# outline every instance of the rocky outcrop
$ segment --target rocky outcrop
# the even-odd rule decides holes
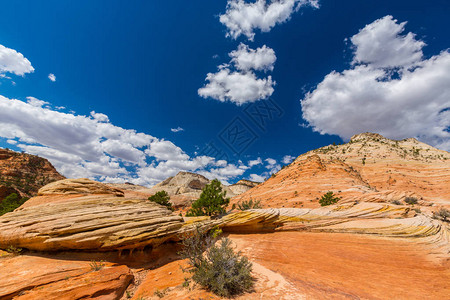
[[[284,295],[308,295],[307,291],[293,291],[298,287],[319,286],[318,281],[311,285],[289,281],[298,270],[282,275],[259,264],[258,256],[267,257],[264,250],[271,248],[258,243],[262,236],[270,236],[288,232],[295,233],[321,234],[339,243],[339,238],[332,237],[345,234],[362,243],[347,251],[339,252],[339,257],[349,257],[353,260],[354,249],[365,248],[361,255],[368,256],[373,249],[367,246],[370,237],[380,238],[389,246],[399,240],[418,248],[439,265],[449,260],[450,246],[450,230],[448,222],[432,219],[430,212],[414,210],[411,206],[372,202],[350,202],[318,208],[270,208],[233,212],[220,218],[199,217],[193,218],[184,218],[151,201],[124,196],[107,185],[84,180],[64,180],[43,188],[40,196],[30,199],[31,206],[24,206],[0,217],[0,249],[21,248],[31,250],[20,256],[0,255],[0,299],[87,299],[120,299],[133,278],[132,272],[141,272],[122,264],[136,262],[133,258],[151,252],[152,258],[140,259],[139,271],[143,262],[151,262],[155,257],[174,256],[176,245],[182,236],[191,234],[199,226],[205,229],[218,227],[228,234],[252,234],[255,238],[254,267],[258,280],[253,297],[280,299]],[[210,297],[210,293],[197,289],[188,292],[180,286],[184,280],[184,275],[173,270],[179,264],[168,257],[158,270],[155,265],[147,266],[146,280],[142,273],[135,284],[133,297],[150,296],[159,289],[169,288],[168,299]],[[276,241],[289,254],[303,242],[301,238],[294,240],[283,234],[287,240],[280,239]],[[313,158],[309,165],[313,170],[330,168],[321,159]],[[363,291],[355,290],[355,295],[367,297],[380,291],[375,288]],[[442,277],[439,286],[445,281],[445,272],[433,269],[432,273]],[[368,188],[364,180],[353,174],[354,181],[359,180],[362,189]],[[330,288],[339,295],[339,289],[333,284],[326,283],[323,288]],[[95,263],[80,255],[92,255],[97,257]],[[277,261],[282,252],[274,252],[271,261]],[[313,288],[315,295],[321,298],[320,289]],[[173,247],[171,254],[165,251],[166,247]],[[367,271],[366,276],[375,274]],[[348,270],[361,270],[354,267]],[[122,263],[114,264],[119,259]]]
[[[243,180],[245,179],[241,180],[240,180],[236,183],[229,186],[228,187],[229,190],[235,195],[239,195],[245,192],[258,185],[259,183],[248,180]]]
[[[51,183],[38,190],[38,196],[63,195],[70,195],[75,194],[90,195],[101,194],[112,195],[120,197],[124,197],[124,193],[122,190],[115,188],[109,186],[86,178],[82,178],[78,179],[66,179]]]
[[[10,245],[17,247],[41,251],[79,250],[90,251],[102,251],[132,249],[141,249],[156,246],[176,236],[183,223],[182,217],[176,215],[162,206],[149,201],[128,199],[120,197],[106,196],[86,196],[55,203],[49,203],[25,208],[3,215],[0,219],[0,248],[4,249]]]
[[[5,149],[0,149],[0,191],[0,200],[7,196],[6,193],[12,190],[17,193],[22,197],[30,197],[36,195],[38,189],[47,184],[54,181],[64,179],[64,176],[60,175],[47,159],[24,153],[20,153]]]
[[[124,265],[118,266],[111,263],[103,262],[95,262],[99,266],[99,270],[93,269],[93,262],[78,260],[77,261],[34,256],[23,255],[10,258],[6,258],[0,259],[0,299],[18,299],[23,300],[30,299],[64,299],[68,300],[77,299],[120,299],[126,288],[133,279],[133,275],[128,267]]]
[[[413,139],[408,139],[397,141],[388,139],[378,134],[364,133],[352,137],[349,143],[341,145],[331,145],[314,150],[301,155],[289,165],[285,167],[265,182],[240,195],[233,198],[232,203],[251,199],[260,200],[263,207],[299,207],[310,208],[319,207],[318,201],[322,195],[328,191],[332,191],[342,198],[342,202],[361,201],[388,202],[396,200],[404,203],[405,197],[416,197],[421,205],[450,206],[450,154]]]

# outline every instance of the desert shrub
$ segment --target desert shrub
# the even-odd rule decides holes
[[[158,288],[154,293],[154,295],[158,297],[159,298],[163,298],[166,294],[168,290],[168,288],[165,289],[161,291]]]
[[[148,200],[159,204],[164,206],[173,211],[172,203],[170,201],[170,197],[166,191],[162,190],[149,197]]]
[[[442,221],[446,222],[450,221],[450,210],[449,210],[445,208],[441,208],[437,211],[434,211],[433,214],[433,218],[442,220]]]
[[[322,206],[326,206],[331,205],[337,203],[340,199],[340,198],[335,196],[333,192],[329,191],[323,195],[319,201],[319,204]]]
[[[404,202],[410,205],[413,205],[418,203],[418,199],[414,197],[406,197],[404,201],[406,201]]]
[[[91,270],[94,271],[98,271],[102,269],[105,265],[104,261],[96,262],[98,261],[92,260],[90,264]]]
[[[186,216],[216,216],[225,213],[225,209],[229,203],[230,199],[226,197],[226,191],[222,191],[220,180],[214,179],[208,184],[204,187],[200,196],[196,201],[192,203],[191,209],[187,212]]]
[[[9,212],[13,211],[27,201],[30,198],[24,197],[25,198],[20,198],[18,194],[14,193],[11,193],[11,194],[4,198],[0,203],[0,216]]]
[[[241,256],[240,252],[235,253],[228,238],[223,238],[216,245],[215,240],[215,235],[204,231],[200,231],[197,227],[197,233],[183,240],[183,249],[180,253],[183,258],[187,258],[191,267],[189,271],[193,274],[192,280],[208,290],[221,297],[228,297],[248,291],[252,288],[254,283],[251,275],[252,265],[245,256]]]
[[[394,200],[390,202],[393,204],[396,205],[402,205],[402,202],[398,200]]]
[[[256,200],[254,201],[251,199],[247,201],[245,200],[241,202],[237,203],[237,209],[243,211],[251,209],[258,209],[262,208],[260,201],[261,200]]]
[[[16,255],[20,254],[23,250],[22,248],[19,248],[12,245],[8,246],[5,250],[6,252]]]

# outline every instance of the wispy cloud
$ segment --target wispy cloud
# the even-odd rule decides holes
[[[175,133],[178,132],[184,131],[184,129],[180,127],[176,127],[178,128],[171,128],[171,131]]]

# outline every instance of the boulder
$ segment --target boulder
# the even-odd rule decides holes
[[[101,197],[95,195],[73,198],[69,201],[43,204],[25,208],[3,215],[0,219],[0,248],[4,249],[10,245],[31,250],[48,251],[73,250],[96,251],[104,251],[143,248],[147,246],[156,246],[168,240],[176,238],[177,233],[183,224],[183,218],[174,214],[163,206],[146,200],[136,200],[105,195]]]

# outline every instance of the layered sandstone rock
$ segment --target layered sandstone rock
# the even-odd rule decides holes
[[[316,276],[308,285],[298,276],[299,268],[284,273],[270,264],[270,247],[260,241],[260,233],[265,233],[265,239],[281,246],[274,253],[274,259],[280,259],[284,250],[288,258],[281,264],[287,266],[294,261],[295,251],[303,242],[301,234],[318,234],[337,243],[333,236],[345,234],[348,245],[352,245],[350,236],[354,236],[352,249],[343,248],[340,257],[359,255],[365,257],[377,248],[368,246],[369,237],[382,238],[389,247],[399,241],[412,246],[403,251],[412,251],[418,248],[439,265],[448,263],[450,250],[450,230],[448,222],[432,219],[429,211],[420,212],[407,205],[393,205],[389,203],[344,201],[336,205],[318,208],[279,208],[257,209],[235,212],[219,218],[200,217],[192,218],[182,218],[163,207],[150,201],[125,196],[108,185],[84,180],[64,180],[43,188],[41,195],[28,201],[32,204],[0,217],[0,248],[5,249],[11,246],[38,251],[51,251],[52,255],[40,256],[39,252],[22,256],[12,257],[8,255],[0,257],[0,298],[37,299],[77,299],[90,298],[119,299],[133,277],[129,268],[111,263],[111,254],[121,257],[128,256],[127,262],[135,261],[133,257],[146,251],[134,251],[153,248],[156,256],[168,255],[159,244],[176,241],[186,234],[192,234],[198,226],[205,229],[220,227],[226,233],[252,234],[255,238],[255,248],[248,255],[253,259],[257,281],[254,294],[244,295],[240,298],[288,299],[287,295],[321,297],[330,292],[336,296],[347,293],[361,297],[380,295],[380,290],[376,287],[360,289],[347,285],[341,290],[334,283],[322,282]],[[169,259],[161,267],[147,266],[147,278],[135,282],[134,298],[153,296],[156,290],[168,288],[167,299],[215,297],[199,288],[188,291],[181,286],[185,275],[173,269],[178,267],[178,262]],[[97,255],[106,261],[104,267],[96,272],[85,258],[75,259],[72,253]],[[439,276],[438,286],[442,289],[447,274],[438,268],[428,272],[428,277]],[[364,180],[352,173],[353,179],[367,195],[378,192],[367,186]],[[365,271],[356,265],[348,269],[377,278],[376,265]],[[342,272],[330,269],[330,280],[344,276]],[[71,259],[58,257],[60,251],[69,251]],[[280,233],[296,234],[297,240],[284,234],[282,240],[276,240]],[[416,267],[431,269],[429,265],[417,263]],[[377,260],[387,256],[387,251],[377,255]],[[390,288],[389,282],[384,281],[384,287]],[[323,242],[328,248],[332,249],[328,242]],[[435,292],[436,297],[446,293]],[[356,285],[358,281],[356,275],[353,279]],[[317,255],[324,254],[319,248]],[[321,163],[317,159],[312,165]],[[126,254],[120,252],[129,249]],[[238,237],[231,235],[238,242]]]
[[[5,248],[10,245],[31,250],[47,251],[70,250],[101,251],[129,249],[141,249],[147,246],[155,246],[175,237],[183,222],[182,217],[175,215],[164,207],[149,201],[127,199],[122,197],[104,196],[99,197],[95,195],[69,199],[69,201],[49,203],[25,208],[0,216],[0,248]]]
[[[62,195],[81,194],[85,195],[98,194],[103,194],[112,195],[120,197],[123,197],[124,193],[122,190],[115,188],[109,186],[86,178],[82,178],[78,179],[66,179],[51,183],[38,190],[38,196]]]
[[[0,299],[18,299],[22,300],[29,299],[65,299],[69,300],[76,299],[120,299],[125,290],[134,277],[127,266],[119,266],[105,262],[95,262],[102,267],[98,270],[93,269],[93,262],[78,260],[70,260],[56,259],[45,257],[23,255],[10,258],[0,258]]]
[[[259,183],[248,180],[243,180],[240,180],[236,183],[227,187],[235,195],[239,195],[245,192],[258,185]]]
[[[233,198],[232,203],[251,199],[260,200],[264,207],[319,207],[318,201],[322,195],[328,191],[332,191],[340,197],[343,202],[360,201],[388,202],[396,200],[404,203],[405,197],[416,197],[421,205],[450,206],[450,154],[413,139],[409,139],[398,141],[388,139],[376,134],[366,133],[352,137],[349,143],[341,145],[332,145],[305,153],[265,182],[240,195]]]
[[[47,184],[54,181],[64,179],[64,177],[58,173],[48,160],[40,157],[24,153],[20,153],[5,149],[0,149],[0,200],[9,195],[8,192],[13,192],[17,193],[22,197],[30,197],[36,195],[38,189]]]

